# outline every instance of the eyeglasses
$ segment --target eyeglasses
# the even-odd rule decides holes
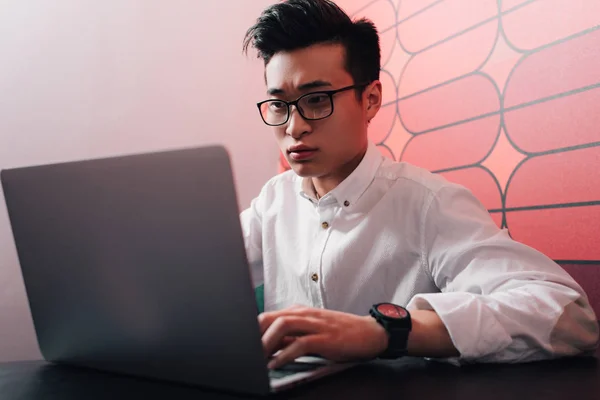
[[[283,100],[271,99],[257,103],[258,108],[264,123],[270,126],[279,126],[288,122],[290,115],[290,107],[295,106],[302,117],[307,120],[318,120],[326,118],[332,115],[334,108],[333,95],[341,92],[359,88],[366,86],[368,84],[361,84],[344,87],[334,90],[313,92],[305,94],[294,101],[288,102]]]

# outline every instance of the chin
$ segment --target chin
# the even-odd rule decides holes
[[[305,178],[309,178],[318,177],[322,175],[322,170],[312,163],[308,162],[303,163],[301,162],[292,162],[290,165],[293,171],[299,176]]]

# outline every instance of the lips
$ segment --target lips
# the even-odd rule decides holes
[[[310,159],[314,156],[318,149],[314,148],[305,145],[299,144],[301,145],[295,145],[288,148],[288,153],[291,158],[296,161],[301,161]]]

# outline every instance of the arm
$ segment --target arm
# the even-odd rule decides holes
[[[411,310],[412,329],[407,344],[407,348],[409,356],[438,358],[455,357],[460,355],[453,342],[443,322],[436,312],[429,310]],[[384,339],[387,344],[387,333]]]
[[[253,283],[255,288],[263,284],[264,278],[262,258],[262,197],[262,192],[260,196],[252,200],[250,207],[240,213],[240,218],[247,256],[251,272]]]
[[[445,358],[451,361],[507,362],[530,361],[556,356],[579,354],[595,348],[598,340],[598,327],[596,318],[581,287],[559,266],[537,251],[509,238],[506,231],[498,229],[488,213],[469,191],[456,185],[449,185],[436,194],[432,194],[423,214],[422,249],[422,266],[442,292],[416,295],[408,305],[414,325],[408,340],[409,355],[436,358]],[[372,317],[347,314],[331,310],[296,307],[288,309],[264,313],[259,318],[266,356],[281,350],[269,366],[275,368],[304,354],[319,354],[326,358],[337,361],[368,359],[378,356],[387,346],[387,333]]]
[[[420,319],[420,310],[428,310],[437,314],[427,318],[429,327],[415,332],[410,341],[424,345],[415,347],[420,354],[433,357],[443,356],[452,352],[447,341],[449,337],[462,361],[499,362],[511,362],[530,361],[566,355],[573,355],[592,350],[596,347],[598,339],[598,327],[595,315],[582,288],[558,265],[534,249],[512,240],[505,230],[498,229],[486,210],[468,190],[456,185],[449,185],[432,195],[423,215],[422,250],[423,266],[443,293],[416,295],[407,307]],[[426,339],[431,336],[441,335],[440,340]],[[444,337],[441,321],[448,336]]]

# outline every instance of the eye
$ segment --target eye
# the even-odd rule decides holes
[[[285,103],[281,101],[270,101],[269,104],[269,109],[273,112],[278,112],[287,111],[287,107]]]
[[[305,98],[306,103],[311,106],[318,106],[327,104],[329,101],[329,96],[325,94],[315,94],[309,96]]]

